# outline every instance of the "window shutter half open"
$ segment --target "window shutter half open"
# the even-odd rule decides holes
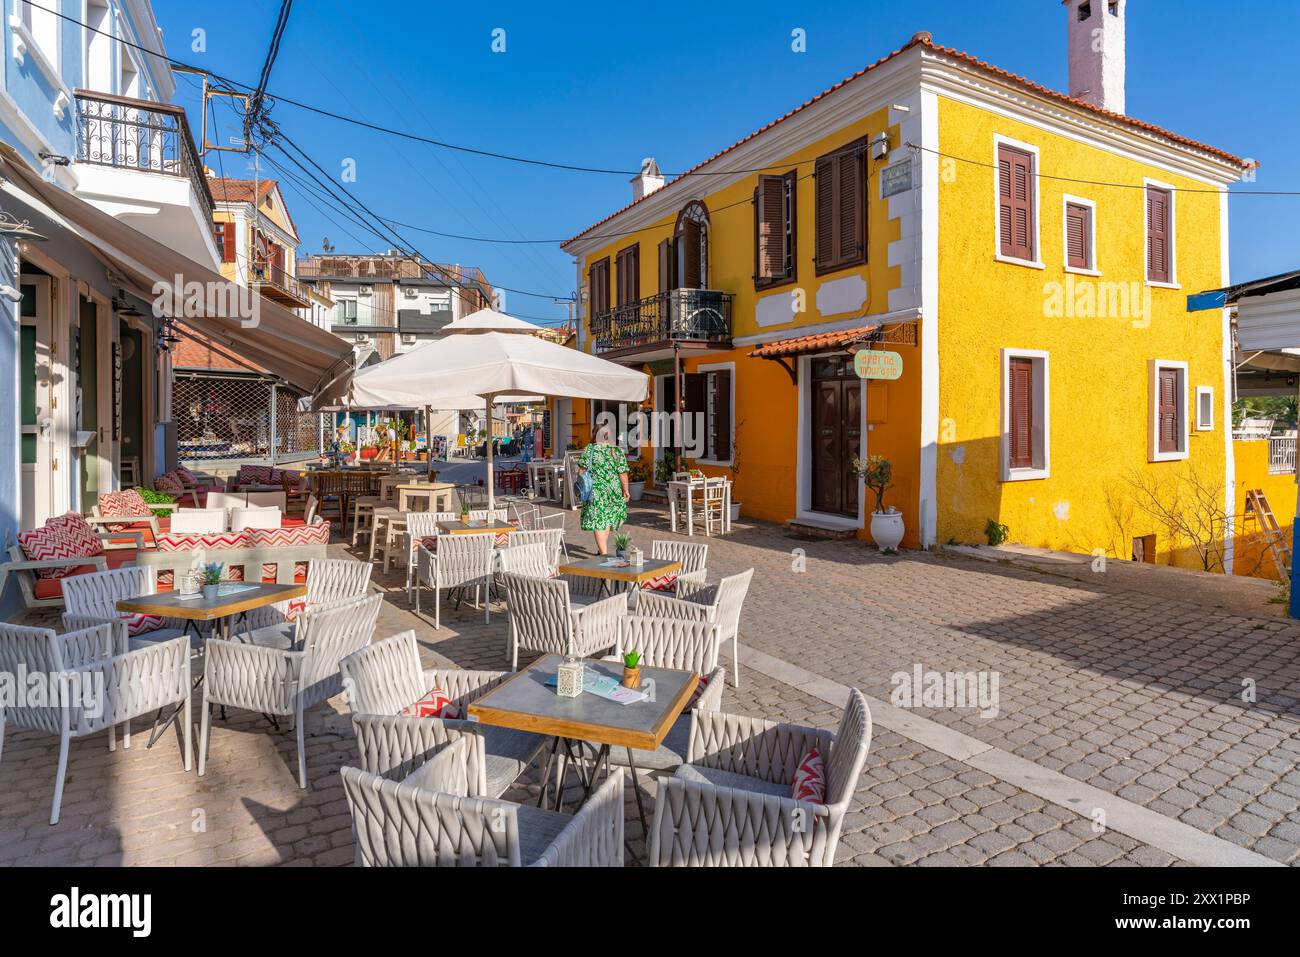
[[[236,224],[233,222],[226,222],[222,224],[223,239],[222,244],[222,262],[232,263],[236,261]]]
[[[1009,363],[1010,418],[1009,429],[1009,468],[1031,468],[1033,464],[1032,436],[1033,432],[1032,399],[1033,375],[1033,363],[1032,359],[1012,357]]]

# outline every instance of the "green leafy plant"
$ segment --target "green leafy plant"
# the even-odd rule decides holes
[[[204,564],[199,574],[200,583],[204,585],[216,585],[221,583],[224,567],[223,563],[217,562],[212,562]]]
[[[852,469],[855,474],[862,478],[865,484],[875,495],[876,503],[874,512],[885,514],[884,499],[885,492],[894,487],[891,483],[892,475],[892,464],[886,457],[878,455],[871,455],[865,460],[854,458],[852,462]]]
[[[999,523],[994,519],[990,518],[987,522],[985,532],[988,542],[990,546],[997,546],[1006,542],[1009,537],[1009,529],[1007,525]]]
[[[156,491],[152,489],[142,487],[137,490],[145,502],[149,504],[171,504],[175,502],[176,496],[170,493]],[[163,517],[171,516],[173,509],[157,509],[153,511],[156,516]]]
[[[631,538],[630,534],[623,532],[619,532],[614,535],[614,540],[615,546],[618,551],[625,551],[631,542]]]
[[[655,462],[654,479],[657,486],[665,486],[670,481],[677,470],[675,453],[666,451],[663,456]]]
[[[626,668],[633,669],[639,667],[641,657],[638,651],[629,651],[623,655],[623,660]]]
[[[650,473],[650,467],[648,463],[642,460],[629,461],[629,481],[636,482],[646,482]]]

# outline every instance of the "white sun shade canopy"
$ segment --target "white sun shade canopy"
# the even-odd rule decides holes
[[[648,377],[643,373],[535,336],[486,331],[480,334],[446,336],[358,373],[353,380],[351,397],[343,403],[358,408],[426,407],[455,409],[468,396],[517,397],[547,396],[631,402],[643,402],[648,394]]]
[[[535,334],[544,331],[542,327],[514,317],[485,308],[453,321],[443,328],[448,332],[486,332],[491,331]]]

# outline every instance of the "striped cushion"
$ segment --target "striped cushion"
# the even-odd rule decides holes
[[[330,529],[328,521],[310,525],[300,525],[270,529],[247,529],[248,547],[284,547],[320,544],[328,544]]]
[[[403,709],[399,714],[408,716],[454,719],[459,717],[460,709],[455,705],[447,692],[439,688],[433,688],[417,701]]]
[[[104,553],[104,544],[94,530],[78,512],[72,511],[49,519],[46,524],[62,529],[64,533],[78,548],[77,555],[96,556]]]
[[[128,489],[123,491],[102,493],[98,498],[98,506],[101,515],[108,517],[125,516],[151,517],[153,512],[136,489]],[[124,523],[110,526],[112,531],[119,531],[128,526]]]
[[[819,749],[813,748],[805,754],[795,772],[791,788],[791,797],[797,800],[807,801],[824,805],[826,794],[826,767]]]
[[[165,620],[164,616],[139,613],[132,613],[119,615],[126,623],[128,634],[133,637],[152,632],[163,627]]]
[[[641,587],[646,590],[668,593],[675,593],[678,574],[673,573],[655,576],[643,582]]]
[[[432,553],[437,553],[438,535],[424,537],[420,540],[419,545]]]
[[[693,710],[707,688],[709,677],[705,675],[701,675],[698,680],[697,685],[685,710]]]
[[[39,528],[18,533],[17,540],[28,560],[37,561],[56,560],[83,557],[77,541],[60,526],[47,523]],[[71,573],[73,566],[60,568],[36,570],[37,578],[55,579],[64,577]]]
[[[184,486],[180,478],[175,473],[169,472],[156,477],[153,484],[155,491],[161,492],[178,496],[184,494]]]

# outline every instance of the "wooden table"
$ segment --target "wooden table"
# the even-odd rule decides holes
[[[426,511],[454,511],[452,506],[456,485],[452,483],[444,482],[434,482],[412,483],[408,482],[395,485],[399,511],[409,511],[408,502],[415,498],[423,498],[426,502]]]
[[[437,522],[437,526],[441,534],[467,534],[506,533],[518,530],[516,526],[504,521],[491,521],[483,520],[466,522],[458,521]]]
[[[590,577],[602,579],[602,591],[611,592],[611,582],[619,582],[633,586],[638,586],[655,577],[680,572],[682,566],[680,561],[645,559],[640,566],[613,567],[604,564],[612,559],[612,556],[598,556],[593,558],[579,560],[559,567],[557,572],[582,577]]]
[[[199,595],[184,597],[176,590],[120,600],[116,603],[117,610],[124,613],[157,615],[185,620],[188,628],[192,626],[200,641],[204,638],[196,623],[219,621],[223,639],[230,640],[230,620],[238,615],[247,623],[247,612],[278,602],[305,597],[307,592],[306,584],[280,584],[248,583],[248,588],[241,588],[235,593],[208,600]],[[166,721],[157,725],[145,748],[151,748],[183,705],[178,705]],[[194,684],[197,689],[203,680],[201,674]],[[232,582],[224,584],[241,585],[245,583]]]
[[[595,787],[601,763],[613,746],[625,746],[644,834],[649,834],[632,749],[655,750],[662,744],[674,721],[680,716],[698,683],[699,675],[688,671],[642,667],[643,688],[647,679],[655,682],[655,700],[624,705],[587,692],[573,698],[559,696],[555,687],[545,683],[555,675],[563,656],[545,655],[469,704],[468,714],[482,723],[555,737],[542,777],[542,790],[537,806],[544,804],[551,770],[557,751],[562,747],[561,783],[568,764],[573,762],[584,790],[584,801]],[[572,746],[575,741],[599,745],[590,775],[585,777],[575,759]],[[584,663],[588,668],[622,681],[622,663],[588,659]],[[562,787],[556,797],[557,810],[563,796]]]

